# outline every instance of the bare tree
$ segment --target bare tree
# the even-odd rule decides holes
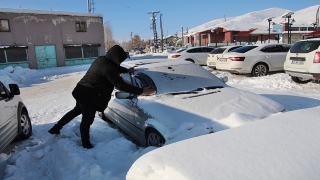
[[[147,42],[146,42],[142,39],[138,36],[140,35],[134,35],[134,36],[131,41],[130,45],[130,49],[132,50],[139,49],[145,49]]]
[[[108,49],[109,49],[116,44],[116,42],[113,38],[113,33],[110,23],[107,23],[104,29],[105,37],[105,48]]]

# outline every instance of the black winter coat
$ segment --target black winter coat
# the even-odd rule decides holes
[[[79,102],[85,105],[92,107],[101,112],[105,110],[111,97],[111,94],[114,89],[115,88],[119,90],[127,92],[138,95],[143,93],[143,89],[128,84],[124,82],[120,75],[122,73],[128,73],[128,70],[120,65],[127,57],[127,55],[123,49],[120,46],[116,45],[111,48],[107,52],[106,56],[101,56],[94,60],[90,67],[83,78],[78,82],[75,88],[72,93],[73,97]]]

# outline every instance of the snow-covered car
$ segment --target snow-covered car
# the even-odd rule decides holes
[[[0,80],[0,152],[4,150],[14,139],[18,137],[21,139],[26,139],[30,137],[32,133],[32,128],[30,119],[28,113],[28,111],[21,98],[19,95],[20,94],[20,90],[17,84],[9,84],[9,90]]]
[[[287,53],[292,45],[284,44],[260,44],[258,45],[247,45],[236,49],[231,52],[226,53],[218,55],[218,59],[216,65],[216,69],[226,71],[237,74],[250,74],[253,76],[262,76],[266,75],[270,72],[284,71],[284,62],[286,58]]]
[[[215,48],[211,47],[191,47],[180,52],[176,52],[168,54],[168,59],[175,59],[191,61],[192,62],[201,65],[206,65],[207,55]]]
[[[152,59],[144,60],[128,61],[121,64],[126,68],[137,66],[134,74],[121,74],[124,81],[135,86],[141,87],[145,87],[149,86],[157,90],[157,94],[152,96],[136,96],[128,93],[115,90],[114,96],[110,101],[107,109],[100,115],[107,120],[110,120],[123,130],[143,146],[161,146],[170,141],[178,134],[181,129],[190,128],[190,126],[196,126],[201,129],[202,134],[193,134],[196,136],[210,133],[238,126],[253,121],[265,118],[275,113],[282,112],[285,108],[280,104],[263,96],[228,86],[220,79],[202,67],[188,61],[182,60],[173,61],[168,59]]]
[[[319,80],[320,78],[320,38],[315,38],[313,39],[308,39],[299,41],[294,44],[287,54],[285,63],[284,64],[284,69],[286,73],[290,75],[293,81],[301,84],[310,82],[312,80]]]
[[[208,55],[207,60],[206,62],[208,67],[214,69],[216,69],[217,55],[220,54],[224,53],[229,52],[237,48],[242,47],[241,45],[235,45],[233,46],[226,46],[218,47],[211,51]]]

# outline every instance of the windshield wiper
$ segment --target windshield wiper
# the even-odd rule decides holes
[[[198,88],[195,90],[193,91],[197,91],[208,90],[221,88],[225,88],[222,86],[207,86],[209,87],[204,87]]]

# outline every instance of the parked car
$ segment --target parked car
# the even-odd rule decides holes
[[[168,55],[168,59],[180,59],[190,61],[197,64],[202,65],[206,65],[207,55],[215,48],[211,47],[192,47],[180,52],[178,52],[172,53]]]
[[[162,146],[166,141],[170,140],[170,134],[179,128],[183,124],[187,123],[198,124],[206,124],[204,134],[217,131],[222,129],[226,129],[265,117],[283,111],[284,107],[278,103],[265,97],[246,91],[234,88],[227,85],[219,78],[200,66],[188,61],[182,60],[173,61],[168,59],[151,59],[145,60],[128,61],[121,64],[126,68],[137,66],[133,75],[121,74],[124,81],[138,87],[145,87],[149,86],[157,90],[157,94],[152,96],[136,96],[128,93],[115,90],[114,96],[110,101],[106,110],[100,114],[103,119],[113,122],[124,131],[143,146]]]
[[[285,63],[284,64],[284,69],[286,73],[290,75],[293,81],[297,83],[307,83],[311,81],[312,80],[319,80],[320,78],[320,38],[316,38],[312,39],[302,40],[295,43],[287,54]]]
[[[209,68],[216,69],[217,56],[218,54],[222,54],[228,52],[229,52],[237,48],[242,47],[243,46],[238,45],[238,46],[236,45],[234,46],[226,46],[218,47],[211,51],[208,55],[206,63]]]
[[[4,148],[8,146],[14,139],[18,137],[21,139],[26,139],[30,137],[32,133],[32,127],[30,119],[27,108],[23,103],[21,97],[19,96],[20,92],[18,85],[14,84],[9,84],[9,91],[4,84],[0,80],[0,152],[4,150]]]
[[[258,45],[247,45],[236,49],[231,52],[226,53],[218,55],[218,60],[216,64],[216,69],[221,70],[228,71],[232,73],[241,74],[250,74],[253,76],[262,76],[266,75],[270,72],[283,71],[284,63],[287,53],[291,46],[287,44],[260,44]]]

